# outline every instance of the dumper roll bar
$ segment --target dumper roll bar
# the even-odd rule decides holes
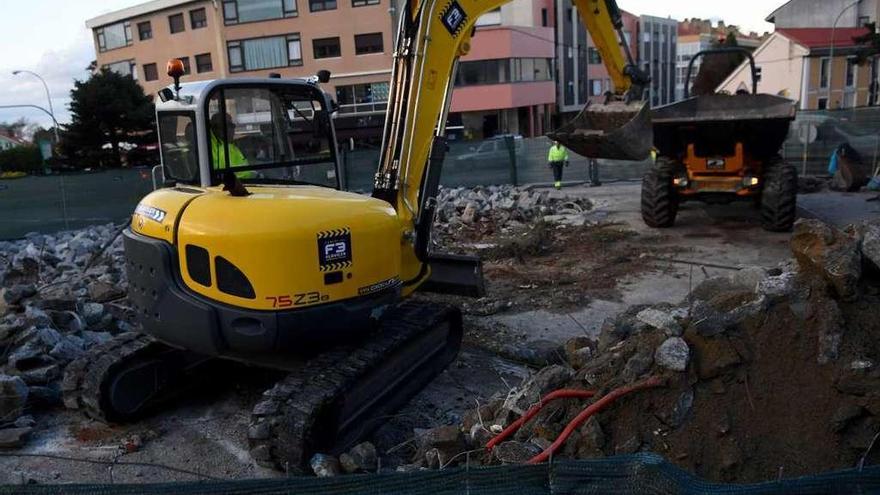
[[[752,80],[752,94],[757,94],[758,77],[756,64],[752,52],[743,47],[725,47],[705,50],[699,52],[690,60],[687,73],[684,90],[685,99],[690,98],[690,83],[692,79],[692,72],[695,61],[704,56],[723,53],[742,53],[748,57],[750,64]]]

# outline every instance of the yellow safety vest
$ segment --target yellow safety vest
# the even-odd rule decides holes
[[[218,139],[213,133],[211,134],[212,158],[212,165],[214,170],[218,170],[226,168],[226,161],[224,157],[227,149],[229,154],[229,167],[235,167],[246,166],[249,164],[247,159],[238,147],[232,143],[225,143]],[[257,174],[253,171],[236,172],[236,176],[241,179],[257,178]]]
[[[557,146],[553,145],[550,149],[548,157],[548,162],[563,162],[569,160],[569,156],[566,148],[562,146]]]

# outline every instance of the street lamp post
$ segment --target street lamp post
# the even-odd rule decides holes
[[[831,110],[832,104],[832,88],[834,68],[835,37],[837,25],[845,12],[854,7],[859,5],[863,0],[856,0],[856,1],[848,5],[841,10],[834,22],[832,26],[831,39],[829,68],[828,87],[827,99],[828,101],[827,108]]]
[[[45,80],[38,74],[34,72],[27,70],[16,70],[12,72],[13,75],[17,75],[22,73],[26,73],[34,76],[39,79],[42,83],[46,92],[46,94],[49,106],[49,112],[55,125],[54,129],[54,133],[56,144],[59,142],[58,128],[58,124],[55,116],[50,92],[47,84]]]

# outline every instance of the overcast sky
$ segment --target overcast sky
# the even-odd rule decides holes
[[[3,14],[0,18],[0,80],[0,105],[19,104],[32,104],[46,106],[45,91],[38,80],[27,74],[12,76],[11,71],[18,69],[31,70],[40,74],[48,82],[58,121],[65,122],[69,120],[69,92],[75,79],[86,79],[86,68],[95,57],[93,44],[89,31],[83,26],[86,19],[108,12],[138,4],[145,0],[29,0],[16,2],[4,0]],[[742,26],[745,30],[770,31],[773,26],[762,21],[783,0],[739,0],[735,2],[719,0],[667,0],[617,0],[620,7],[637,15],[644,14],[681,19],[693,17],[723,19],[728,23]],[[37,110],[0,110],[0,122],[14,120],[22,116],[47,126],[52,121]]]

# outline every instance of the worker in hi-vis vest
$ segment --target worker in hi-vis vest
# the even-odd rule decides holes
[[[235,125],[231,117],[227,114],[215,113],[210,120],[210,128],[211,152],[212,168],[215,170],[220,170],[227,167],[226,155],[228,151],[228,167],[232,168],[245,166],[249,165],[248,160],[233,141],[235,129]],[[243,179],[254,178],[258,175],[253,171],[243,171],[234,173],[238,178]],[[224,130],[224,119],[225,121],[225,133]]]
[[[549,151],[548,158],[548,166],[553,170],[554,180],[554,186],[557,190],[562,188],[563,167],[567,166],[569,162],[569,157],[567,149],[555,140]]]

